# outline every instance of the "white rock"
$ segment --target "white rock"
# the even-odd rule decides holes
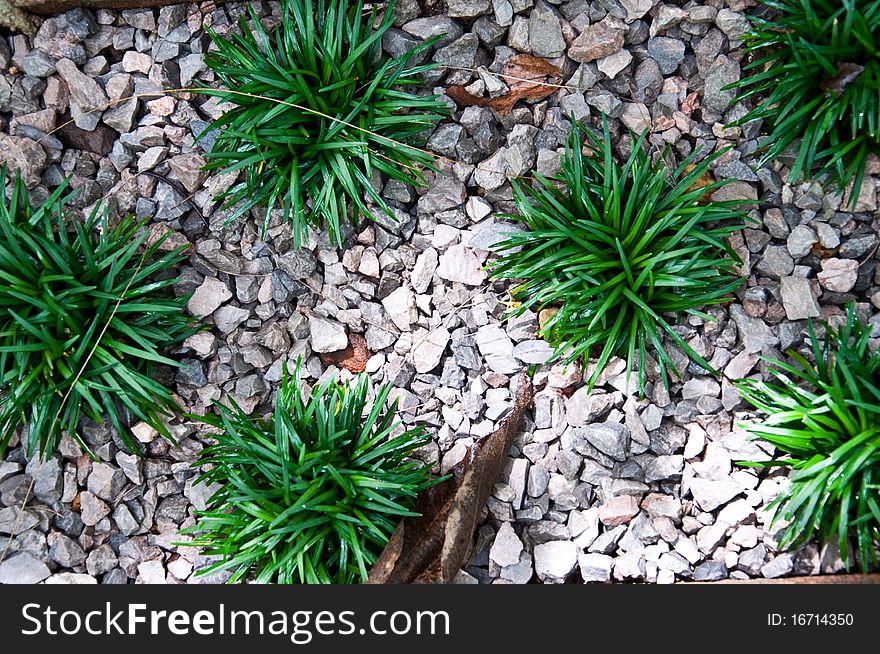
[[[712,511],[725,504],[742,492],[742,486],[731,478],[719,479],[720,480],[695,478],[691,480],[690,485],[691,493],[699,506],[704,511]]]
[[[788,276],[780,278],[780,291],[782,302],[789,320],[798,320],[816,317],[820,316],[820,308],[812,293],[811,285],[808,279],[801,277]]]
[[[162,560],[152,560],[140,563],[137,567],[138,573],[138,581],[143,584],[166,584],[166,575]]]
[[[631,54],[628,50],[623,49],[606,56],[596,61],[598,70],[605,74],[608,78],[613,79],[625,68],[632,62],[633,58]]]
[[[473,251],[462,245],[458,244],[449,247],[445,253],[439,257],[439,265],[436,271],[438,276],[448,281],[457,282],[472,286],[478,286],[486,280],[487,274],[482,268],[482,264]]]
[[[416,293],[425,293],[430,285],[434,274],[438,266],[439,257],[437,251],[433,248],[428,248],[419,255],[413,268],[410,281],[413,289]]]
[[[446,328],[442,326],[428,333],[422,338],[417,340],[412,351],[412,361],[417,373],[426,373],[434,369],[439,363],[447,345],[451,337],[449,332]]]
[[[857,281],[858,273],[858,262],[850,259],[829,258],[822,261],[822,269],[817,276],[821,285],[828,290],[835,292],[847,292],[851,290]]]
[[[418,311],[412,289],[405,285],[398,288],[383,299],[382,304],[395,326],[402,331],[411,331],[411,324],[418,320]]]
[[[513,529],[510,522],[503,522],[496,535],[493,543],[490,549],[489,555],[490,559],[500,566],[503,567],[516,564],[520,561],[520,556],[523,550],[523,544]]]
[[[139,442],[147,444],[152,442],[158,435],[158,431],[147,423],[143,422],[139,422],[131,427],[132,434],[137,438]]]
[[[553,581],[563,581],[575,568],[578,562],[578,549],[574,542],[557,540],[536,545],[534,549],[534,558],[535,570],[541,579]]]
[[[344,349],[348,346],[348,338],[344,326],[336,321],[316,316],[312,316],[309,321],[312,351],[319,353],[335,352]]]
[[[612,569],[614,564],[614,559],[610,556],[598,553],[580,553],[578,557],[578,562],[580,569],[582,578],[585,583],[596,582],[601,583],[605,583],[610,581]]]
[[[531,364],[542,364],[547,362],[553,355],[553,348],[543,340],[530,340],[522,341],[513,347],[512,355],[524,363]]]

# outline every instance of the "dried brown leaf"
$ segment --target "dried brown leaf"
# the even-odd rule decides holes
[[[338,367],[346,369],[353,373],[359,373],[364,371],[367,362],[372,355],[367,346],[364,337],[356,333],[349,334],[349,345],[344,349],[339,351],[328,353],[320,353],[319,357],[325,366],[334,365]]]
[[[462,461],[453,468],[451,477],[440,484],[420,494],[415,507],[421,516],[402,519],[371,571],[367,583],[378,584],[407,583],[450,583],[469,556],[480,513],[499,477],[532,396],[531,385],[524,371],[516,380],[516,394],[513,409],[494,432],[474,444]]]
[[[707,187],[716,181],[709,171],[705,171],[691,186],[688,191]],[[706,190],[697,203],[705,203],[710,200],[711,192],[707,191]],[[692,163],[685,167],[685,174],[690,173],[697,166]]]
[[[536,101],[545,98],[555,92],[563,74],[558,67],[541,58],[525,54],[518,54],[509,58],[502,68],[501,78],[508,84],[509,90],[506,94],[490,99],[475,96],[459,85],[449,86],[445,93],[460,106],[475,106],[488,107],[501,114],[508,114],[519,100]]]

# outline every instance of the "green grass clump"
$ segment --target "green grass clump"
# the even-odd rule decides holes
[[[144,420],[170,439],[159,417],[170,414],[176,406],[170,391],[153,378],[156,364],[179,365],[161,353],[195,331],[183,311],[184,298],[174,298],[169,289],[176,279],[166,277],[159,281],[156,276],[175,267],[183,258],[182,249],[160,253],[162,238],[147,246],[144,225],[129,217],[113,227],[97,209],[82,222],[65,207],[73,195],[64,183],[41,206],[33,208],[19,176],[0,200],[0,453],[5,449],[17,428],[28,427],[26,450],[29,457],[37,449],[42,458],[54,451],[64,429],[87,451],[75,428],[83,414],[101,423],[106,417],[127,446],[134,450],[138,448],[127,427],[128,419]],[[0,173],[4,187],[7,178],[5,167]]]
[[[413,185],[423,181],[418,167],[431,165],[432,155],[413,146],[417,136],[438,122],[445,107],[435,96],[419,97],[406,89],[419,83],[418,75],[434,65],[411,65],[412,59],[432,44],[428,42],[393,60],[381,53],[382,36],[394,22],[390,5],[378,21],[376,5],[365,15],[363,0],[281,0],[281,23],[268,34],[250,7],[250,22],[240,19],[241,33],[222,37],[208,30],[217,48],[205,61],[227,87],[215,94],[234,107],[213,124],[221,132],[207,159],[209,170],[242,171],[245,179],[220,196],[230,205],[238,204],[232,219],[257,207],[266,207],[265,225],[272,211],[279,208],[292,227],[296,248],[306,240],[307,227],[325,225],[334,244],[342,245],[341,225],[347,218],[372,215],[364,196],[393,218],[392,211],[370,182],[376,172]]]
[[[558,310],[542,327],[539,334],[570,362],[596,354],[599,361],[588,382],[591,388],[612,355],[627,356],[628,372],[637,360],[639,390],[644,390],[647,349],[654,347],[664,384],[668,384],[668,371],[680,375],[662,342],[664,334],[707,370],[712,368],[676,332],[670,323],[686,314],[709,318],[697,308],[729,301],[728,295],[739,287],[742,280],[733,273],[737,258],[725,238],[742,227],[744,216],[732,202],[701,203],[703,196],[724,184],[720,182],[698,185],[717,155],[695,164],[696,152],[672,171],[660,161],[653,165],[643,150],[645,135],[634,142],[631,155],[622,167],[612,157],[611,139],[606,122],[602,140],[576,124],[561,164],[561,172],[552,180],[538,175],[535,187],[513,181],[515,202],[528,231],[513,233],[495,248],[502,254],[491,270],[496,279],[523,280],[511,290],[514,299],[523,302],[513,313],[558,306]],[[591,156],[583,154],[580,134],[586,134]]]
[[[427,466],[407,458],[428,440],[421,428],[393,435],[400,423],[395,422],[396,401],[384,409],[391,386],[380,387],[371,408],[366,412],[369,384],[366,374],[350,385],[331,380],[315,387],[309,397],[303,397],[297,376],[283,379],[275,399],[274,414],[265,421],[249,417],[238,407],[219,406],[219,415],[204,418],[219,430],[216,443],[203,451],[200,463],[209,466],[199,481],[220,483],[220,488],[210,499],[207,511],[200,513],[198,523],[184,532],[195,535],[191,544],[205,549],[205,554],[223,557],[201,573],[232,569],[231,583],[247,577],[257,582],[292,583],[352,583],[366,580],[368,571],[402,517],[415,515],[411,510],[418,492],[436,483]]]
[[[875,549],[880,540],[880,372],[880,354],[869,347],[870,328],[860,323],[853,309],[849,306],[845,323],[837,330],[827,325],[824,344],[820,343],[811,324],[810,331],[812,362],[794,350],[787,353],[793,363],[772,359],[768,360],[769,371],[775,379],[771,382],[745,380],[738,384],[743,397],[766,416],[762,422],[741,425],[753,436],[774,446],[779,454],[773,461],[747,463],[752,466],[783,466],[792,468],[791,485],[773,501],[777,519],[787,522],[780,544],[784,548],[801,545],[816,534],[824,542],[838,544],[843,561],[848,561],[847,543],[852,536],[862,570],[877,565]]]
[[[739,123],[762,119],[770,129],[765,161],[775,159],[791,146],[796,145],[797,154],[791,169],[790,181],[795,182],[815,169],[818,176],[831,176],[841,187],[853,180],[852,203],[857,200],[870,152],[880,153],[880,17],[880,0],[762,0],[772,11],[768,18],[754,18],[752,31],[744,37],[753,60],[745,68],[750,74],[735,85],[743,91],[740,99],[757,96],[763,99]]]

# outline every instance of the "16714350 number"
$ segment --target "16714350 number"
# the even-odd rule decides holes
[[[789,614],[769,613],[767,617],[768,622],[768,626],[777,627],[794,626],[798,627],[811,626],[825,626],[829,627],[842,626],[852,626],[854,622],[854,616],[850,613],[795,613]]]

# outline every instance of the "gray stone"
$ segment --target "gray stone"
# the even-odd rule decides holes
[[[702,397],[718,397],[720,394],[720,386],[717,381],[707,376],[694,377],[685,382],[682,388],[682,398],[686,400],[698,399]]]
[[[236,382],[235,387],[235,394],[240,398],[246,399],[259,396],[269,391],[270,387],[266,382],[264,376],[260,373],[253,373],[239,378]]]
[[[476,53],[479,46],[479,38],[476,34],[470,33],[466,33],[450,44],[437,50],[433,58],[434,61],[442,65],[458,67],[473,67],[475,62]]]
[[[568,423],[573,426],[583,426],[604,415],[614,406],[614,395],[604,393],[590,392],[587,387],[581,387],[566,400],[566,416]]]
[[[778,279],[791,274],[794,268],[794,262],[786,247],[772,245],[767,247],[762,258],[755,266],[756,271],[761,274],[774,279]]]
[[[451,18],[474,18],[491,12],[491,5],[490,0],[447,0],[447,15]]]
[[[738,160],[722,163],[715,167],[715,175],[717,179],[730,179],[751,182],[755,182],[759,181],[759,177],[748,164]]]
[[[462,35],[463,31],[458,22],[444,15],[439,15],[413,19],[402,26],[402,30],[411,35],[423,40],[427,40],[436,37],[442,37],[438,44],[439,46],[453,41]]]
[[[790,553],[780,553],[773,559],[762,566],[760,570],[762,576],[766,578],[775,578],[782,577],[790,573],[794,566],[793,559]]]
[[[312,350],[318,353],[324,353],[333,352],[345,349],[348,345],[348,338],[346,332],[345,327],[337,321],[316,316],[312,316],[309,321],[311,344]]]
[[[135,454],[128,454],[121,451],[116,454],[116,461],[122,471],[129,480],[135,484],[142,484],[144,480],[143,469],[143,458]]]
[[[800,277],[788,276],[780,279],[780,293],[783,305],[789,320],[800,320],[820,316],[820,308],[812,293],[811,285],[808,279]]]
[[[13,554],[0,563],[0,584],[36,584],[50,576],[51,572],[47,566],[28,552],[24,551]]]
[[[427,142],[427,147],[431,150],[444,156],[452,158],[456,157],[456,149],[458,145],[465,136],[465,131],[463,127],[456,123],[446,123],[437,127]]]
[[[753,548],[741,552],[737,564],[737,568],[745,572],[751,576],[757,576],[760,572],[765,563],[767,556],[767,547],[762,543],[759,544]]]
[[[680,479],[684,468],[684,457],[681,455],[660,455],[651,461],[645,468],[645,481],[649,483],[670,480],[675,480]]]
[[[21,60],[22,70],[28,75],[36,77],[48,77],[56,72],[56,66],[54,60],[41,50],[35,49],[27,53]]]
[[[410,282],[413,288],[416,293],[425,293],[430,285],[439,262],[439,256],[437,252],[434,248],[428,248],[419,255],[413,268],[411,273]]]
[[[496,372],[504,374],[511,374],[519,369],[520,365],[513,357],[513,342],[500,326],[493,324],[480,327],[475,337],[475,342],[489,367]]]
[[[58,532],[50,532],[47,539],[50,558],[61,566],[67,568],[72,568],[81,564],[86,560],[86,555],[81,546],[70,538]]]
[[[303,248],[299,250],[293,250],[286,253],[278,258],[278,267],[295,280],[305,280],[316,270],[317,262],[314,255],[309,251]]]
[[[139,520],[134,516],[129,508],[126,504],[119,504],[113,512],[113,520],[122,535],[127,536],[134,535],[140,528],[141,524]]]
[[[404,285],[399,287],[387,296],[382,299],[382,305],[387,313],[388,317],[397,329],[404,331],[411,331],[411,325],[418,320],[418,310],[413,292],[409,287]]]
[[[624,103],[613,94],[608,91],[600,89],[592,89],[585,94],[585,101],[587,104],[610,117],[620,117],[624,108]]]
[[[706,109],[716,113],[723,113],[737,95],[737,91],[732,89],[725,90],[725,87],[740,80],[740,64],[724,55],[719,55],[712,64],[706,77],[704,92],[703,104]]]
[[[753,318],[747,315],[741,305],[735,304],[730,307],[730,313],[740,333],[745,350],[750,353],[760,352],[767,346],[774,346],[779,344],[779,339],[765,322],[758,318]]]
[[[629,51],[623,49],[597,60],[597,67],[599,71],[606,75],[609,79],[613,79],[621,72],[632,62],[633,58]]]
[[[751,25],[747,17],[742,13],[733,11],[727,8],[723,8],[718,11],[715,22],[719,29],[730,39],[739,39],[751,29]]]
[[[226,334],[230,333],[235,329],[250,316],[250,310],[229,305],[218,308],[213,314],[214,324],[221,333]]]
[[[118,558],[110,545],[104,544],[90,552],[86,561],[86,568],[89,574],[93,576],[99,576],[108,572],[114,569],[118,562]]]
[[[699,565],[694,569],[693,577],[694,581],[716,581],[728,578],[728,571],[723,561],[710,560],[706,561]]]
[[[630,442],[630,431],[625,425],[611,421],[589,424],[582,427],[573,428],[574,444],[575,449],[584,454],[590,454],[589,448],[583,448],[584,441],[604,454],[618,461],[624,461],[629,454]]]
[[[797,260],[807,255],[811,252],[812,247],[818,240],[817,234],[811,229],[803,225],[797,225],[792,230],[787,239],[786,245],[791,256]]]
[[[198,360],[189,358],[190,359],[181,359],[181,366],[177,371],[175,377],[175,381],[179,384],[191,386],[198,388],[203,387],[207,382],[202,362]]]
[[[123,102],[117,103],[106,111],[102,117],[103,122],[110,127],[121,133],[125,133],[130,132],[135,123],[139,110],[139,102],[137,98],[132,98]]]
[[[648,54],[658,63],[661,72],[665,75],[670,75],[675,72],[684,59],[685,53],[685,44],[681,40],[674,38],[659,36],[649,38],[647,45]]]
[[[452,177],[440,176],[429,186],[426,193],[419,198],[418,205],[418,212],[432,214],[455,208],[464,203],[467,198],[467,193],[464,185]]]
[[[529,43],[533,56],[554,58],[565,53],[566,43],[563,37],[560,20],[556,13],[543,2],[539,0],[529,15]]]
[[[25,532],[35,527],[39,524],[39,517],[33,512],[15,505],[5,508],[0,509],[0,534],[7,534],[12,536],[16,536]]]
[[[215,482],[209,483],[202,482],[200,483],[195,483],[195,478],[190,478],[186,483],[184,490],[184,495],[192,504],[195,509],[199,511],[204,511],[208,508],[210,498],[219,490],[221,486]]]
[[[94,463],[92,467],[92,471],[88,479],[88,490],[100,499],[111,502],[117,502],[122,491],[128,483],[125,474],[118,468],[106,463]]]
[[[658,0],[617,0],[626,12],[626,19],[628,23],[641,18],[657,4]]]
[[[26,473],[31,476],[33,483],[32,494],[42,503],[53,506],[61,499],[63,483],[61,474],[62,470],[58,457],[53,456],[42,462],[39,457],[35,457],[26,465]]]
[[[195,193],[201,186],[206,178],[206,174],[203,168],[206,162],[202,156],[196,153],[188,153],[175,156],[168,160],[168,164],[175,176],[189,193]]]
[[[871,234],[856,237],[852,237],[845,241],[840,247],[839,256],[844,259],[855,259],[863,256],[876,247],[878,243],[878,239],[877,235]]]

